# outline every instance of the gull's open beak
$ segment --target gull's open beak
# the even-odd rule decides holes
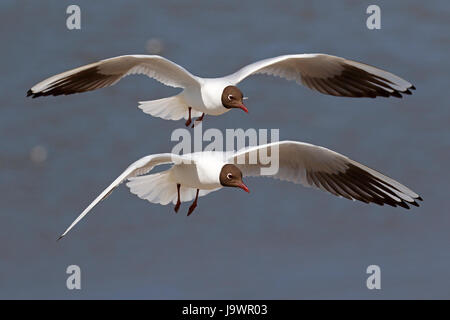
[[[243,183],[242,183],[239,185],[237,186],[242,189],[248,193],[250,193],[250,191],[247,186]]]

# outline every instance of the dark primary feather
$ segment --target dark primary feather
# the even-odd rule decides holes
[[[98,67],[94,66],[85,70],[67,76],[53,82],[48,85],[47,89],[38,92],[34,92],[30,89],[27,93],[27,96],[31,96],[34,98],[41,96],[47,96],[51,95],[55,96],[62,95],[69,95],[71,94],[89,91],[109,86],[113,84],[121,78],[120,74],[105,75],[98,72]]]
[[[322,172],[308,172],[307,177],[309,183],[317,187],[322,188],[337,196],[341,196],[348,199],[353,199],[368,203],[374,203],[380,205],[388,204],[393,207],[400,206],[409,210],[409,205],[420,206],[416,201],[408,201],[403,199],[392,190],[395,190],[402,194],[405,194],[401,190],[353,164],[349,164],[347,170],[343,172],[330,174]],[[423,200],[419,195],[415,200]],[[391,197],[400,198],[400,202]]]
[[[402,98],[402,94],[409,95],[413,93],[408,89],[415,90],[414,85],[401,92],[393,87],[393,83],[387,79],[370,73],[366,71],[353,66],[344,64],[343,66],[344,70],[339,75],[323,79],[305,76],[302,79],[305,85],[322,93],[335,96],[350,97],[365,97],[374,98],[378,96],[387,97],[394,96],[392,97]]]

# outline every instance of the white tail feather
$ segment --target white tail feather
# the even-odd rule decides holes
[[[162,205],[166,205],[170,203],[176,204],[177,200],[177,184],[170,177],[170,171],[165,171],[159,173],[143,176],[129,178],[129,182],[125,185],[130,189],[130,192],[138,196],[139,198],[147,200],[153,203],[158,203]],[[196,189],[188,187],[181,186],[180,191],[180,202],[186,202],[194,200],[196,193]],[[199,197],[203,196],[218,189],[212,190],[199,190]]]
[[[178,95],[162,99],[147,101],[143,101],[139,102],[139,108],[145,113],[168,120],[179,120],[183,118],[188,119],[188,106],[181,95],[181,94]],[[192,109],[191,113],[191,117],[199,117],[203,114]]]

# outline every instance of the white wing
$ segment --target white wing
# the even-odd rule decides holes
[[[405,80],[391,73],[368,65],[339,57],[325,54],[298,54],[294,55],[286,55],[262,60],[246,66],[235,73],[225,77],[231,83],[236,84],[251,75],[258,74],[264,74],[277,76],[303,84],[312,89],[328,95],[351,97],[371,97],[382,96],[386,97],[393,96],[401,98],[403,96],[399,93],[411,94],[410,89],[416,89],[413,85]]]
[[[141,175],[145,174],[151,171],[154,166],[169,163],[173,163],[177,161],[182,161],[181,157],[174,154],[167,153],[161,154],[150,155],[142,158],[133,163],[98,196],[74,221],[65,231],[60,237],[59,239],[63,237],[96,205],[110,195],[113,190],[121,184],[124,180]]]
[[[31,96],[34,98],[41,96],[56,95],[65,95],[94,90],[112,85],[116,83],[125,76],[132,74],[144,74],[168,86],[182,88],[190,87],[199,85],[198,78],[189,73],[186,69],[160,56],[154,55],[126,55],[103,60],[74,69],[65,72],[51,77],[35,85],[27,92],[27,96]]]
[[[396,181],[345,156],[325,148],[309,144],[292,141],[283,141],[245,149],[237,152],[227,160],[238,165],[244,176],[261,176],[261,168],[268,167],[266,155],[273,158],[278,153],[279,165],[278,172],[267,177],[299,183],[311,187],[315,187],[339,196],[368,203],[372,202],[381,205],[386,204],[396,207],[397,205],[409,209],[408,204],[419,206],[415,200],[423,200],[420,196],[408,188]],[[239,163],[239,159],[244,160]]]

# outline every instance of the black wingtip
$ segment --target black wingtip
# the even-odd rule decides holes
[[[406,203],[402,201],[403,202],[397,202],[396,204],[404,208],[409,210],[410,208]]]
[[[399,92],[395,91],[394,91],[390,93],[390,95],[396,97],[396,98],[400,98],[401,100],[402,96]]]
[[[422,201],[423,201],[423,198],[420,196],[419,196],[415,199]]]
[[[43,95],[43,93],[41,92],[33,92],[31,89],[27,91],[27,97],[30,97],[30,95],[32,99],[33,97],[33,99]]]
[[[415,202],[410,202],[410,204],[416,206],[416,207],[420,207],[420,206],[417,202],[413,201]]]
[[[58,241],[64,237],[64,235],[61,235],[61,237],[60,235],[56,241]]]
[[[408,89],[415,90],[416,90],[416,87],[414,85],[410,85],[412,86]]]

